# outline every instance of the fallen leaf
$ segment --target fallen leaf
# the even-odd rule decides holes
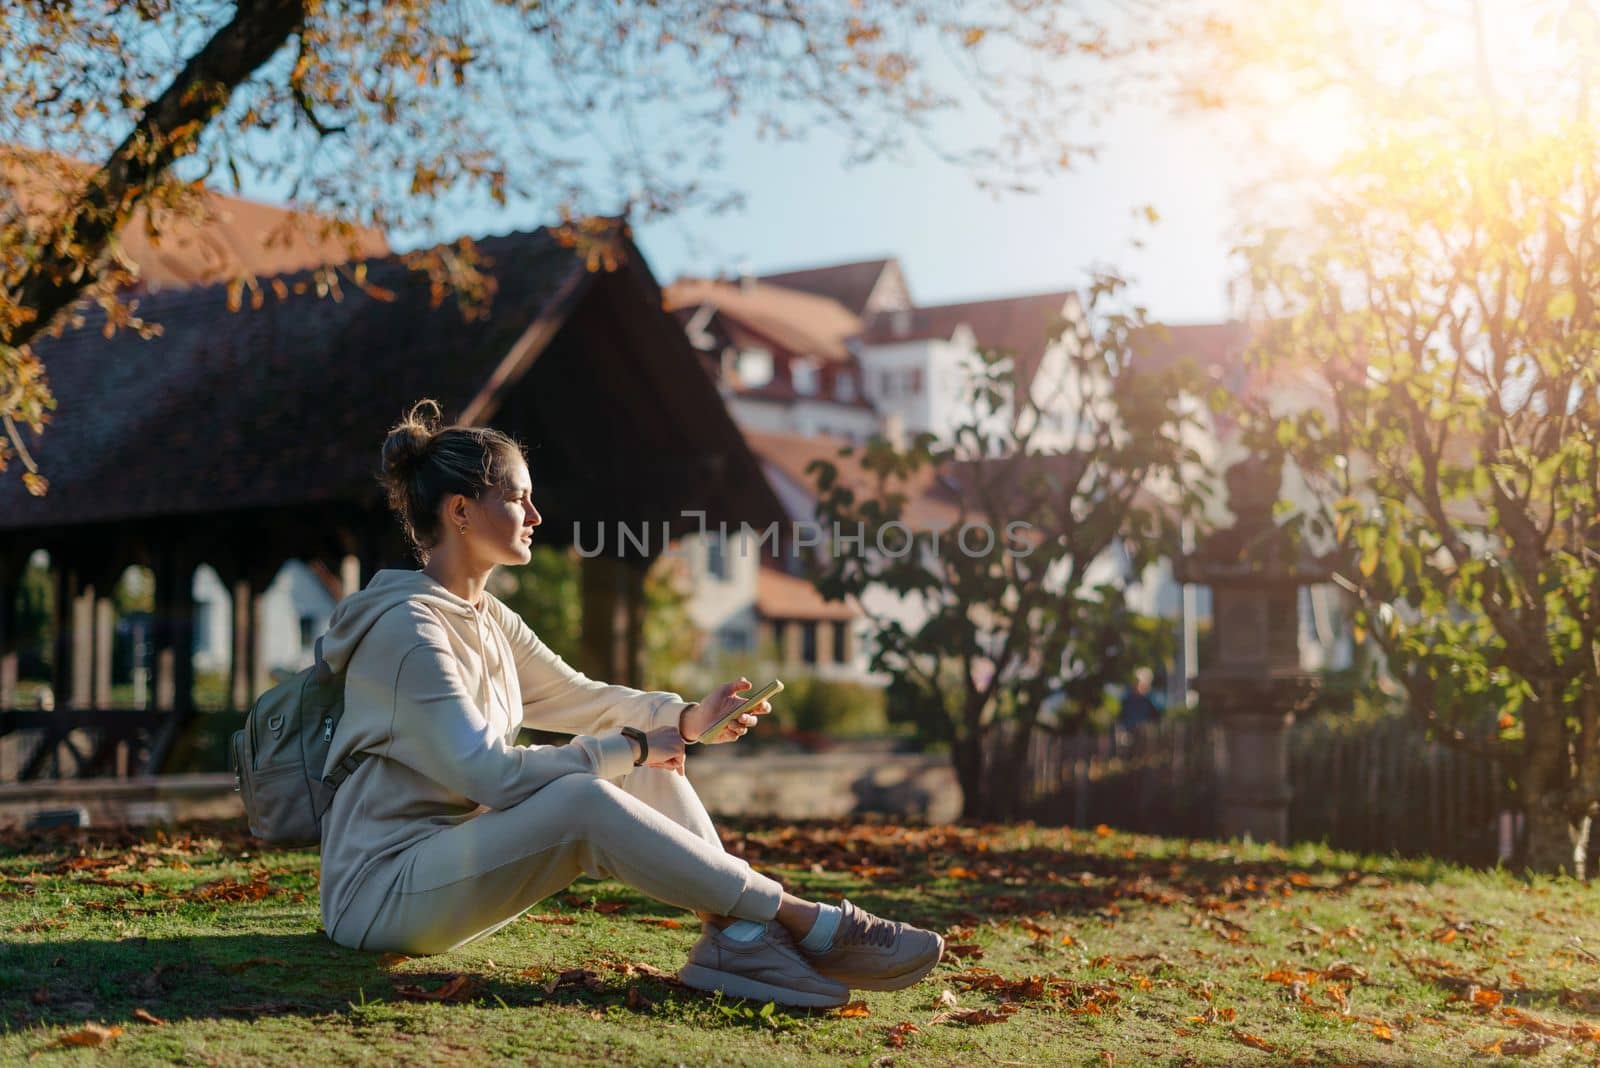
[[[78,1030],[61,1035],[52,1045],[88,1047],[100,1047],[123,1033],[123,1028],[119,1026],[106,1027],[97,1024],[89,1023]]]
[[[1095,832],[1098,837],[1105,838],[1111,836],[1113,832],[1111,828],[1105,824],[1100,824],[1095,827]]]
[[[455,975],[440,986],[426,990],[417,985],[399,984],[395,985],[395,991],[398,996],[411,1000],[461,1002],[469,1000],[476,992],[477,982],[471,975]]]
[[[1395,1040],[1392,1030],[1386,1025],[1380,1024],[1372,1026],[1372,1033],[1375,1037],[1384,1042],[1391,1043]]]
[[[1474,1006],[1488,1009],[1496,1007],[1503,1001],[1504,994],[1500,990],[1475,988],[1470,988],[1470,1001]]]
[[[1268,1052],[1276,1052],[1276,1047],[1262,1038],[1234,1027],[1231,1032],[1233,1038],[1246,1046]]]
[[[982,959],[984,952],[983,948],[976,944],[946,944],[945,953],[958,958]]]
[[[939,1013],[932,1018],[931,1023],[957,1023],[969,1026],[992,1024],[1007,1021],[1015,1010],[1003,1005],[997,1009],[981,1008],[957,1009]]]
[[[528,915],[526,919],[539,923],[557,925],[572,925],[577,922],[575,917],[556,914],[538,914],[536,915]]]
[[[636,922],[649,925],[670,929],[679,929],[682,925],[680,921],[672,918],[642,917],[636,917]]]
[[[899,1049],[904,1047],[906,1036],[910,1034],[919,1033],[920,1029],[916,1024],[909,1021],[904,1021],[889,1028],[885,1040],[886,1044],[892,1048]]]
[[[654,1007],[654,1002],[644,994],[637,986],[629,987],[626,999],[626,1004],[629,1009],[635,1011],[647,1011]]]
[[[870,1015],[870,1011],[865,1000],[852,1001],[841,1007],[838,1011],[839,1017],[852,1018],[865,1017]]]
[[[165,1025],[166,1021],[158,1017],[141,1007],[134,1009],[131,1014],[134,1020],[157,1026]]]
[[[623,901],[605,901],[594,904],[594,911],[604,914],[609,915],[618,913],[630,907],[630,903]]]
[[[395,952],[385,952],[379,958],[380,965],[384,967],[393,967],[410,959],[407,955]]]

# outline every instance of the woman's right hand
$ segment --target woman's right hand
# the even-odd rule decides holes
[[[663,726],[649,731],[646,735],[648,742],[648,757],[643,766],[663,768],[675,771],[680,774],[685,774],[685,741],[676,726]]]

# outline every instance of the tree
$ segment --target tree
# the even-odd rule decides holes
[[[1507,51],[1541,57],[1541,77],[1524,81],[1496,62],[1500,45],[1479,4],[1463,8],[1459,51],[1424,50],[1416,5],[1397,5],[1356,63],[1334,34],[1290,61],[1304,74],[1352,99],[1359,132],[1334,169],[1296,187],[1300,210],[1256,231],[1247,246],[1253,288],[1263,320],[1256,355],[1277,384],[1301,380],[1302,404],[1259,404],[1251,420],[1253,447],[1286,449],[1306,484],[1297,521],[1344,560],[1338,578],[1358,601],[1357,623],[1381,650],[1417,721],[1442,740],[1499,759],[1510,769],[1527,818],[1526,860],[1537,868],[1585,873],[1589,831],[1600,804],[1600,491],[1600,411],[1594,355],[1600,330],[1595,301],[1600,291],[1600,154],[1591,121],[1598,21],[1588,4],[1532,4],[1502,31],[1516,36]],[[1419,60],[1399,69],[1384,61],[1396,49]]]
[[[518,202],[571,220],[627,202],[637,220],[698,205],[736,204],[736,191],[718,184],[720,133],[744,118],[775,139],[825,127],[843,135],[850,158],[862,161],[925,143],[993,185],[1024,186],[1034,176],[1068,167],[1081,149],[1068,120],[1115,95],[1086,90],[1084,64],[1138,59],[1166,32],[1154,4],[1139,2],[1110,27],[1093,0],[969,5],[949,0],[885,0],[870,11],[849,0],[603,4],[517,0],[123,0],[23,0],[0,7],[0,143],[29,147],[0,158],[44,195],[9,204],[0,220],[0,467],[15,450],[31,493],[48,492],[18,426],[40,433],[55,402],[31,342],[68,322],[68,309],[90,297],[107,310],[107,328],[157,329],[118,297],[132,273],[117,257],[116,234],[140,211],[153,235],[208,212],[201,183],[214,177],[242,190],[246,178],[283,191],[302,225],[351,242],[358,223],[388,232],[426,230],[466,202]],[[492,281],[465,242],[408,256],[433,278],[436,299],[453,290],[476,302],[492,297]],[[959,103],[988,110],[983,141],[963,145],[936,121]],[[357,265],[319,271],[319,288],[365,283]]]
[[[923,737],[949,745],[968,817],[1004,818],[1015,814],[1024,777],[1018,774],[1048,698],[1064,699],[1064,723],[1100,708],[1107,683],[1127,681],[1134,669],[1168,657],[1171,635],[1131,610],[1121,577],[1096,573],[1096,565],[1120,547],[1135,577],[1178,550],[1180,520],[1198,513],[1204,502],[1194,435],[1200,428],[1193,377],[1184,363],[1158,370],[1138,365],[1136,355],[1153,330],[1140,308],[1126,314],[1110,308],[1124,283],[1107,275],[1090,287],[1085,313],[1058,325],[1051,339],[1064,355],[1059,380],[1022,385],[1023,374],[1006,352],[984,349],[968,390],[970,416],[944,444],[923,433],[905,448],[875,437],[858,458],[869,485],[842,477],[840,464],[813,460],[822,526],[836,535],[829,554],[815,564],[813,580],[828,599],[852,598],[870,622],[871,670],[887,672],[890,714],[912,718]],[[954,493],[949,525],[911,529],[909,504],[939,482]],[[914,611],[872,607],[885,595]],[[1066,441],[1051,434],[1062,414],[1070,433]],[[854,463],[855,449],[846,446],[840,461]]]

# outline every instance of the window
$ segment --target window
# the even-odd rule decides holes
[[[817,392],[817,368],[809,359],[795,358],[790,362],[790,374],[793,387],[797,393],[808,396],[813,395]]]
[[[738,357],[738,376],[744,388],[757,388],[770,382],[773,375],[773,365],[771,353],[764,349],[754,348],[741,351]]]
[[[833,648],[834,662],[841,664],[847,663],[849,658],[847,645],[850,633],[848,621],[838,621],[834,623],[835,630]]]
[[[742,653],[751,651],[753,643],[749,628],[737,625],[727,625],[717,630],[717,643],[722,651],[732,653]]]
[[[841,373],[836,377],[834,386],[835,398],[842,403],[849,403],[854,401],[856,395],[854,377],[848,373]]]
[[[905,393],[909,396],[916,396],[921,394],[923,382],[922,376],[923,372],[920,367],[909,368],[905,373]]]
[[[880,373],[880,396],[886,398],[893,397],[895,392],[894,388],[895,380],[895,375],[893,371],[885,370]]]
[[[303,649],[312,646],[316,637],[315,632],[316,616],[303,615],[299,619],[299,626],[300,644]]]
[[[708,539],[707,546],[707,570],[709,575],[717,580],[726,581],[729,577],[728,572],[726,548],[722,538],[718,535]]]
[[[818,625],[816,621],[807,621],[802,624],[801,641],[801,660],[807,664],[815,665],[817,661],[817,629]]]

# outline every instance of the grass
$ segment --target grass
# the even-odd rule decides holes
[[[581,882],[496,934],[440,957],[397,960],[336,947],[319,930],[315,852],[267,852],[232,827],[146,833],[70,832],[9,840],[0,852],[0,1061],[216,1064],[479,1063],[491,1058],[548,1064],[1416,1064],[1493,1063],[1592,1064],[1600,1053],[1600,957],[1590,952],[1593,891],[1573,882],[1337,853],[1039,828],[745,823],[727,832],[729,845],[793,887],[832,899],[843,892],[865,907],[945,931],[955,951],[924,983],[903,992],[865,995],[851,1009],[808,1013],[724,1001],[679,988],[670,979],[696,935],[693,919],[612,883]]]

